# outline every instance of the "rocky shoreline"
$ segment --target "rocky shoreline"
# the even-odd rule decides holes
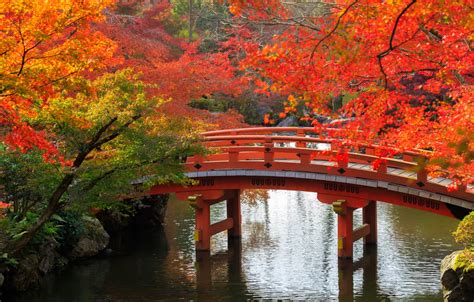
[[[99,211],[92,216],[82,215],[80,218],[81,234],[66,251],[52,235],[41,239],[41,243],[34,248],[26,251],[17,259],[15,265],[7,267],[0,267],[0,292],[13,291],[23,291],[40,286],[42,278],[46,275],[62,269],[76,262],[94,257],[105,257],[114,253],[109,246],[111,239],[126,230],[131,229],[138,231],[144,228],[160,227],[164,220],[169,195],[152,196],[136,201],[129,201],[132,211],[125,213],[105,210]]]

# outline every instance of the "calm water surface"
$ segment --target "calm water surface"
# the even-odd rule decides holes
[[[439,281],[439,264],[442,258],[457,248],[450,235],[457,225],[457,221],[435,215],[381,203],[378,206],[379,247],[365,250],[361,242],[356,243],[354,262],[339,262],[336,253],[336,216],[330,207],[318,202],[316,194],[284,191],[271,191],[269,200],[255,205],[242,204],[243,236],[241,243],[234,242],[229,249],[225,233],[213,237],[211,256],[196,261],[193,238],[194,224],[193,211],[186,203],[175,200],[170,200],[164,229],[123,238],[121,255],[105,259],[97,259],[78,264],[46,279],[41,289],[14,297],[8,297],[7,301],[62,301],[122,301],[126,302],[191,300],[198,301],[241,301],[263,299],[279,299],[327,301],[442,301],[442,296]],[[212,207],[213,222],[225,218],[225,206],[223,202]],[[356,211],[354,221],[361,221],[361,213]]]

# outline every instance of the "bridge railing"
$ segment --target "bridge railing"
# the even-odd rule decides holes
[[[286,133],[290,132],[295,133],[296,136],[303,136],[313,134],[321,134],[321,132],[317,130],[313,127],[254,127],[250,128],[231,129],[211,131],[203,133],[203,136],[209,137],[212,136],[235,135],[239,135],[252,134],[256,135],[267,134],[271,134]],[[338,128],[329,128],[323,132],[326,133],[336,133],[342,130]]]
[[[315,171],[315,165],[324,166],[337,172],[330,172],[336,175],[340,175],[348,171],[345,175],[360,175],[411,186],[417,188],[426,186],[435,187],[436,191],[445,193],[450,181],[442,178],[429,180],[423,165],[427,157],[425,151],[405,151],[393,156],[383,157],[376,155],[379,146],[369,145],[362,145],[341,154],[341,143],[336,139],[323,137],[313,128],[276,127],[272,128],[250,128],[223,130],[207,132],[203,134],[203,143],[213,152],[205,157],[197,156],[188,158],[187,165],[189,169],[196,171],[201,170],[229,168],[230,169],[275,169],[279,167],[283,169],[291,169],[295,171]],[[455,193],[472,199],[472,195],[464,187]]]
[[[338,128],[327,128],[321,131],[313,127],[254,127],[250,128],[230,129],[223,130],[209,131],[202,134],[206,138],[221,136],[232,136],[263,135],[282,136],[311,138],[321,138],[325,140],[320,143],[326,143],[329,141],[328,136],[334,136],[345,131],[344,129]],[[430,151],[419,149],[408,150],[400,151],[397,155],[407,161],[410,161],[414,159],[427,158]],[[363,148],[367,154],[374,154],[374,151],[381,146],[361,144],[358,146]],[[340,140],[334,139],[334,143]],[[394,145],[391,149],[397,149]],[[293,133],[293,135],[288,135],[289,133]],[[300,146],[303,146],[300,142]]]

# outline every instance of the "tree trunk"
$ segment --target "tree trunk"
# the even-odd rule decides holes
[[[134,116],[127,122],[107,136],[102,138],[106,131],[117,121],[117,117],[112,118],[109,122],[102,126],[92,138],[90,142],[84,145],[82,150],[78,153],[72,165],[71,172],[65,175],[48,201],[48,206],[38,219],[20,238],[9,243],[6,250],[9,254],[16,254],[28,244],[35,235],[43,226],[59,209],[61,205],[60,201],[62,197],[66,192],[76,176],[76,171],[82,164],[91,151],[114,139],[118,136],[135,121],[142,117],[139,113],[138,115]]]
[[[193,1],[194,0],[189,0],[188,3],[188,17],[189,21],[188,28],[188,42],[191,43],[193,38],[192,35],[193,30],[192,21],[193,2]]]
[[[67,174],[63,179],[51,197],[48,203],[48,207],[46,209],[40,217],[30,229],[22,236],[18,240],[14,241],[8,245],[6,249],[9,254],[15,254],[26,246],[45,223],[56,213],[60,206],[60,200],[63,195],[67,190],[69,186],[72,182],[74,178],[74,174]]]

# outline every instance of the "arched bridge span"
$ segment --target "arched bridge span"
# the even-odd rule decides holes
[[[240,191],[246,189],[273,189],[317,192],[318,200],[332,205],[338,216],[338,253],[340,257],[352,257],[352,246],[354,241],[363,238],[367,244],[376,243],[376,201],[391,203],[460,219],[474,209],[474,193],[471,187],[462,187],[455,191],[447,190],[452,181],[443,177],[434,178],[428,177],[426,171],[418,164],[425,160],[425,155],[417,150],[400,153],[393,157],[380,158],[375,155],[377,146],[364,146],[357,150],[351,150],[343,160],[333,160],[339,151],[340,145],[336,140],[323,138],[312,128],[280,127],[270,128],[247,128],[215,131],[203,133],[203,142],[211,151],[210,155],[189,157],[185,164],[187,177],[195,180],[195,185],[190,186],[170,185],[159,185],[152,187],[148,194],[159,194],[175,192],[181,198],[187,198],[196,211],[196,250],[210,250],[210,236],[227,229],[229,236],[240,237]],[[215,224],[210,224],[210,204],[227,200],[227,219]],[[363,212],[363,226],[353,231],[352,217],[354,210],[361,208]],[[380,161],[375,170],[373,162]]]

